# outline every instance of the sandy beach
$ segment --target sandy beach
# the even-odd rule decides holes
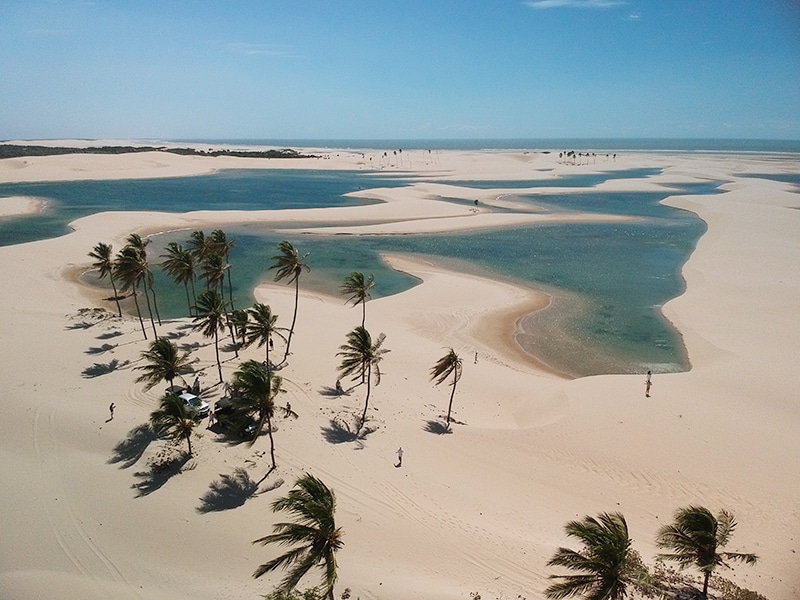
[[[250,542],[267,534],[278,519],[268,508],[306,471],[322,479],[337,494],[337,521],[345,533],[336,594],[350,587],[354,599],[443,600],[541,598],[553,569],[545,565],[558,547],[571,544],[562,530],[566,521],[616,510],[626,516],[634,546],[650,566],[654,563],[656,531],[681,507],[693,504],[732,511],[739,523],[728,550],[758,553],[759,564],[718,573],[773,600],[800,598],[800,395],[800,318],[800,195],[792,185],[743,176],[748,173],[800,173],[796,157],[779,155],[630,153],[580,166],[560,164],[557,152],[404,151],[401,158],[374,151],[315,149],[316,158],[284,160],[186,156],[156,152],[106,156],[84,154],[0,160],[0,182],[188,176],[230,168],[378,169],[435,175],[441,182],[357,193],[383,202],[359,207],[277,211],[227,211],[102,213],[77,220],[69,236],[0,248],[0,367],[5,428],[0,440],[1,501],[0,596],[10,599],[250,599],[270,592],[282,573],[252,579],[253,570],[279,552]],[[465,205],[436,201],[440,183],[465,179],[529,179],[639,167],[661,168],[663,173],[647,180],[610,180],[599,189],[647,191],[682,182],[725,181],[720,195],[669,197],[667,204],[697,213],[709,226],[683,270],[687,291],[663,310],[682,335],[693,368],[685,373],[655,375],[650,399],[644,396],[644,375],[606,375],[569,380],[551,373],[516,347],[513,336],[518,318],[547,306],[548,296],[521,287],[450,271],[407,254],[386,257],[391,265],[420,279],[421,284],[403,293],[366,303],[366,326],[373,334],[386,333],[382,382],[371,391],[369,423],[375,430],[359,442],[338,440],[335,424],[349,421],[363,408],[363,387],[337,398],[329,393],[337,378],[337,350],[361,317],[360,309],[301,289],[298,317],[280,403],[289,402],[299,418],[277,418],[275,433],[277,467],[252,495],[211,493],[242,470],[256,483],[269,471],[269,442],[265,435],[252,446],[235,443],[201,425],[194,439],[194,456],[178,475],[162,481],[148,467],[169,445],[137,433],[157,404],[161,385],[146,393],[135,381],[145,343],[136,318],[114,316],[114,303],[76,282],[75,275],[91,266],[87,253],[101,240],[119,249],[130,232],[206,229],[270,218],[303,224],[303,233],[324,220],[330,232],[353,234],[431,232],[502,227],[550,219],[552,215],[490,213],[481,207],[508,202],[503,190],[464,191]],[[212,404],[224,393],[217,381],[213,344],[187,328],[188,319],[164,322],[158,333],[193,347],[206,399]],[[449,388],[429,382],[429,370],[449,346],[464,358],[464,371],[455,396],[453,433],[441,436],[430,430],[446,414]],[[254,293],[288,324],[294,303],[293,287],[265,282]],[[0,219],[41,209],[36,198],[0,199]],[[223,342],[223,373],[227,380],[245,358],[263,359],[263,349],[243,349],[238,360]],[[570,215],[571,219],[614,219],[606,215]],[[395,467],[397,448],[405,449],[402,468]]]

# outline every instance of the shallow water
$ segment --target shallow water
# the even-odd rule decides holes
[[[598,212],[638,216],[636,222],[551,224],[489,231],[428,235],[378,236],[321,236],[277,234],[262,224],[225,228],[236,244],[231,256],[234,293],[239,308],[252,304],[252,287],[275,273],[268,270],[278,242],[287,237],[301,253],[310,252],[311,273],[302,277],[302,286],[335,296],[344,277],[355,270],[376,275],[373,298],[396,293],[417,284],[415,279],[384,266],[379,257],[380,252],[403,252],[427,255],[452,268],[513,281],[551,292],[557,297],[550,309],[523,320],[519,343],[556,370],[574,376],[601,373],[682,370],[688,366],[680,335],[661,317],[660,306],[683,291],[680,270],[706,226],[695,215],[660,205],[659,201],[673,193],[713,193],[717,184],[683,186],[674,192],[636,193],[575,192],[575,185],[594,185],[609,178],[648,177],[658,171],[639,169],[600,176],[575,175],[559,181],[573,188],[562,194],[514,194],[512,198],[539,210]],[[263,209],[340,206],[363,203],[341,195],[363,188],[406,185],[402,177],[359,172],[237,170],[197,177],[148,180],[0,185],[0,195],[25,195],[51,198],[49,214],[0,223],[0,245],[65,234],[69,220],[101,210],[144,210]],[[161,317],[186,316],[187,304],[183,290],[156,269]],[[154,263],[168,241],[184,241],[190,232],[176,232],[155,237],[150,258]],[[520,189],[510,182],[492,182],[491,186]],[[488,187],[485,183],[457,182],[458,186]]]

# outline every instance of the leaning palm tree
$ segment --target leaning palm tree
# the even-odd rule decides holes
[[[234,240],[227,237],[224,231],[220,229],[217,229],[212,231],[209,237],[209,244],[211,251],[222,256],[226,265],[227,281],[228,279],[229,302],[232,311],[234,308],[232,291],[230,253],[235,244]]]
[[[311,568],[316,567],[323,570],[322,582],[324,593],[328,600],[334,600],[334,588],[337,578],[336,554],[343,546],[343,532],[335,523],[336,495],[322,481],[307,473],[296,481],[295,487],[283,498],[278,499],[272,503],[272,511],[287,511],[295,517],[295,522],[277,523],[273,526],[273,534],[257,539],[252,543],[288,545],[296,546],[280,556],[258,567],[254,574],[255,578],[281,567],[290,569],[280,584],[279,590],[287,593],[294,589]]]
[[[173,439],[185,439],[188,445],[188,454],[192,456],[191,435],[198,422],[198,418],[194,413],[190,413],[181,399],[174,392],[168,392],[160,400],[159,408],[150,414],[150,422],[153,429],[157,434]]]
[[[189,359],[189,351],[180,352],[174,342],[164,337],[160,337],[151,342],[148,350],[141,352],[140,356],[148,363],[134,369],[145,371],[142,375],[136,379],[137,383],[145,382],[145,390],[149,390],[162,381],[166,380],[172,389],[174,379],[181,376],[194,361]]]
[[[272,375],[256,361],[248,360],[241,364],[238,370],[232,376],[232,387],[238,392],[234,404],[237,413],[241,415],[250,415],[256,419],[256,427],[250,442],[252,446],[266,427],[270,441],[270,452],[272,464],[270,471],[276,468],[272,422],[275,409],[275,399],[281,391],[282,378],[276,375]]]
[[[372,373],[374,369],[376,380],[376,387],[380,382],[381,376],[380,363],[386,353],[391,350],[381,348],[386,336],[382,332],[373,343],[370,333],[363,327],[359,326],[347,334],[347,343],[341,346],[337,356],[343,357],[338,369],[343,377],[355,375],[357,377],[362,375],[367,385],[364,410],[362,414],[357,433],[363,428],[366,418],[370,396]]]
[[[236,344],[236,355],[238,358],[238,349],[245,345],[248,322],[248,313],[246,309],[237,309],[229,312],[227,316],[229,327],[231,327],[235,333],[239,343]]]
[[[132,233],[126,239],[126,245],[135,249],[139,254],[140,261],[143,272],[142,280],[144,284],[145,295],[148,300],[148,309],[150,309],[148,291],[152,294],[153,304],[159,325],[161,326],[161,322],[155,291],[153,287],[154,278],[147,259],[147,253],[146,248],[150,243],[150,239],[144,239],[137,233]],[[151,312],[151,320],[152,318],[152,310]]]
[[[693,565],[699,569],[704,577],[702,594],[707,598],[708,584],[713,571],[720,565],[729,567],[726,561],[733,560],[755,565],[758,558],[755,554],[718,551],[728,543],[736,526],[736,522],[732,514],[722,509],[716,517],[706,508],[701,506],[688,506],[677,510],[672,524],[663,526],[658,532],[656,542],[660,548],[669,548],[674,552],[659,555],[660,558],[677,561],[681,568]]]
[[[286,361],[290,352],[290,345],[296,321],[299,296],[299,277],[303,270],[310,271],[310,267],[305,262],[308,252],[301,258],[297,251],[290,242],[283,240],[278,245],[278,251],[281,253],[271,258],[275,263],[269,268],[277,270],[275,281],[279,281],[285,278],[289,279],[288,283],[295,283],[295,302],[292,322],[287,340],[284,357],[282,363]]]
[[[144,337],[147,339],[147,335],[138,300],[138,288],[143,276],[141,261],[138,251],[131,247],[126,246],[118,253],[113,265],[113,275],[117,280],[121,282],[121,291],[126,292],[131,289],[135,305]],[[153,328],[154,334],[157,338],[157,335],[151,313],[151,321]]]
[[[199,295],[195,309],[196,315],[193,320],[193,329],[201,331],[204,337],[213,337],[215,345],[216,357],[220,383],[223,383],[223,379],[219,351],[219,331],[224,331],[226,325],[225,310],[225,302],[220,293],[215,290],[208,290]]]
[[[348,296],[348,302],[352,302],[355,305],[362,304],[362,319],[361,326],[365,327],[365,304],[367,300],[371,298],[369,291],[374,287],[374,276],[370,275],[365,278],[364,274],[360,272],[351,272],[345,279],[340,288],[342,294]]]
[[[247,312],[249,318],[245,335],[245,344],[249,346],[255,343],[258,347],[265,346],[265,359],[268,370],[272,368],[269,358],[269,351],[272,344],[272,336],[276,335],[285,341],[286,339],[282,332],[287,329],[277,327],[276,323],[278,316],[272,313],[270,306],[262,303],[255,303]]]
[[[431,380],[435,380],[436,386],[442,383],[452,374],[453,379],[451,384],[452,388],[450,396],[446,421],[446,429],[449,429],[453,399],[457,384],[460,379],[462,372],[462,360],[451,347],[448,352],[442,357],[438,361],[431,369]]]
[[[567,535],[575,538],[583,544],[583,548],[579,551],[561,547],[548,562],[547,566],[560,566],[577,573],[573,575],[551,575],[550,578],[561,580],[547,587],[544,592],[547,598],[557,600],[577,595],[587,600],[620,600],[626,596],[626,585],[634,579],[631,543],[625,518],[621,513],[602,513],[596,519],[586,516],[582,521],[571,521],[564,527]]]
[[[112,258],[112,246],[101,242],[96,245],[88,255],[97,260],[91,265],[99,271],[99,277],[101,280],[109,276],[114,294],[114,299],[118,309],[119,316],[121,317],[122,313],[117,290],[113,271],[114,269],[114,262]]]
[[[176,242],[170,242],[166,248],[166,253],[159,256],[165,260],[161,264],[162,269],[171,276],[177,284],[183,284],[185,288],[187,303],[191,315],[192,304],[196,302],[194,282],[196,277],[195,272],[195,260],[193,255],[180,244]],[[191,299],[189,292],[189,284],[191,284],[192,292]]]

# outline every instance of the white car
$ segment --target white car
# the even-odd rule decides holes
[[[202,418],[208,416],[210,409],[209,404],[195,394],[187,392],[183,392],[179,397],[187,408],[188,412]]]

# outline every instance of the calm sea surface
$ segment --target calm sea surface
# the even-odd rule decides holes
[[[661,206],[659,202],[670,194],[715,194],[717,183],[686,186],[665,193],[598,193],[588,188],[610,178],[646,178],[659,172],[651,168],[598,175],[576,175],[546,182],[548,186],[573,187],[562,194],[527,196],[522,188],[539,187],[543,182],[450,182],[457,185],[479,188],[505,188],[516,201],[531,204],[531,209],[612,213],[640,217],[633,222],[608,224],[559,224],[453,234],[386,236],[294,236],[274,233],[280,223],[225,228],[236,244],[231,257],[234,292],[239,308],[252,304],[251,290],[259,281],[273,277],[269,267],[278,242],[287,237],[307,257],[313,271],[301,279],[302,286],[335,296],[345,275],[355,270],[375,274],[377,285],[372,297],[391,295],[417,284],[414,279],[383,266],[378,253],[388,251],[422,254],[452,268],[512,281],[554,293],[553,307],[523,320],[522,345],[559,371],[576,376],[603,373],[683,370],[689,367],[680,335],[661,317],[660,306],[684,290],[680,270],[706,226],[693,214]],[[342,195],[359,189],[407,185],[403,176],[360,172],[233,170],[205,176],[149,180],[97,181],[0,185],[0,196],[25,195],[47,199],[47,214],[0,222],[0,246],[66,234],[71,219],[105,210],[161,210],[173,212],[214,209],[270,209],[341,206],[364,203]],[[187,312],[184,291],[157,271],[157,287],[162,316],[184,316]],[[189,231],[157,236],[151,247],[153,263],[167,242],[188,239]]]

